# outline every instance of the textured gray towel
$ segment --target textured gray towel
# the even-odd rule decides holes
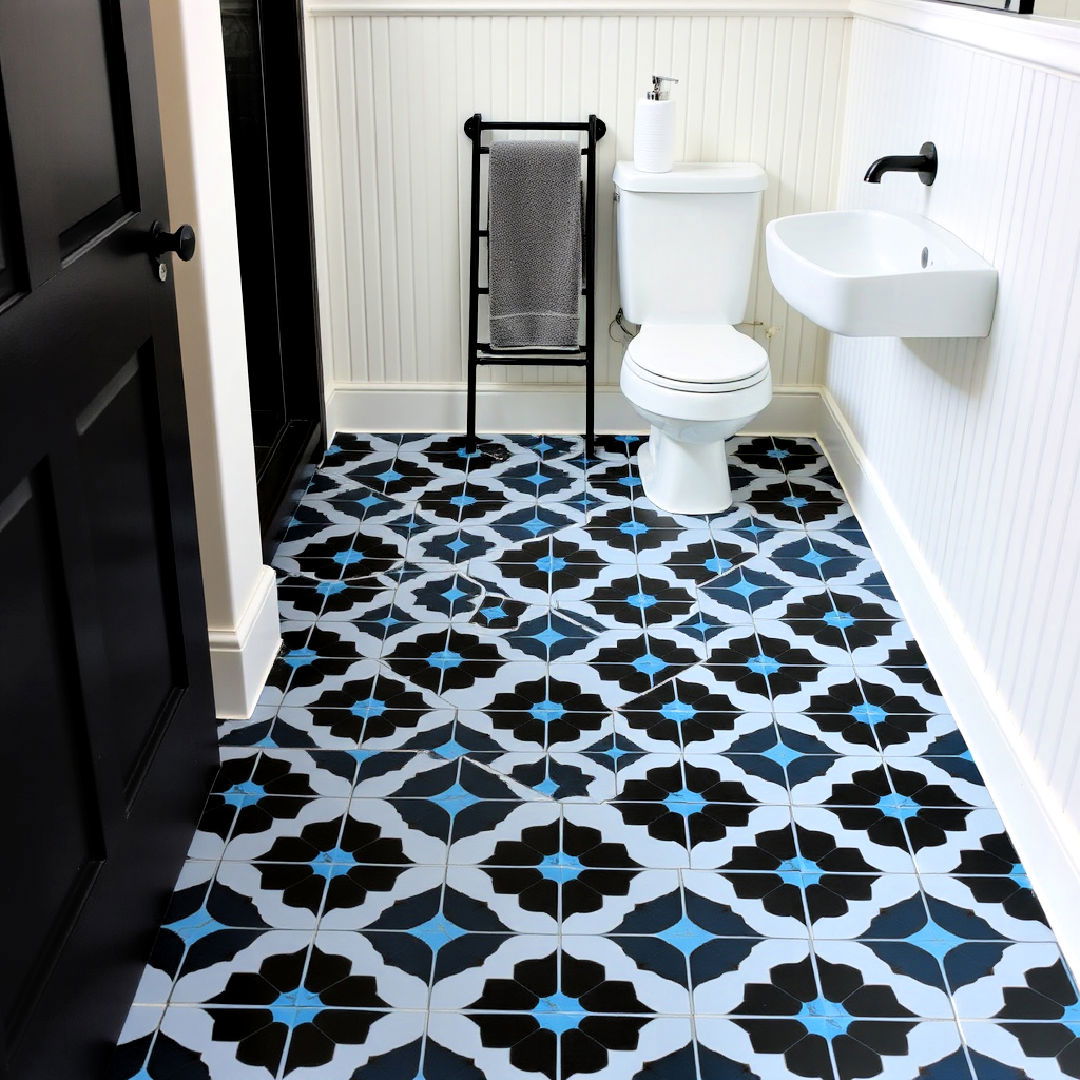
[[[577,142],[505,140],[492,144],[489,163],[489,285],[490,343],[497,348],[577,348],[582,249],[581,156]]]

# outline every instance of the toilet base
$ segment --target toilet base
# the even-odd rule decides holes
[[[673,439],[653,426],[649,440],[640,446],[637,455],[639,472],[645,496],[659,508],[673,514],[690,515],[704,515],[718,513],[728,509],[733,504],[724,439],[707,442],[686,442]]]

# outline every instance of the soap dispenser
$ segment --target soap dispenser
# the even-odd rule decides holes
[[[675,132],[675,104],[670,95],[663,87],[663,83],[677,83],[678,79],[671,77],[652,75],[652,88],[636,104],[634,139],[634,164],[636,169],[646,172],[659,173],[670,171],[673,165]]]

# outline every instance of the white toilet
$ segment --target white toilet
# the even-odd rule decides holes
[[[766,175],[759,166],[747,163],[679,163],[667,174],[636,171],[631,162],[619,161],[615,169],[618,258],[621,304],[626,318],[642,327],[624,354],[620,382],[623,394],[651,427],[650,440],[639,449],[639,467],[645,495],[661,509],[680,514],[710,514],[729,508],[732,501],[724,441],[768,406],[773,390],[766,349],[732,326],[745,318]]]

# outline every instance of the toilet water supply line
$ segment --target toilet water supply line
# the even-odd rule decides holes
[[[629,323],[625,318],[622,308],[620,307],[609,325],[609,338],[614,342],[620,344],[626,344],[635,337],[639,329],[636,324]],[[736,325],[750,327],[763,327],[767,341],[771,341],[774,336],[779,333],[781,328],[759,320],[742,322]],[[620,336],[616,336],[616,328],[617,326]]]

